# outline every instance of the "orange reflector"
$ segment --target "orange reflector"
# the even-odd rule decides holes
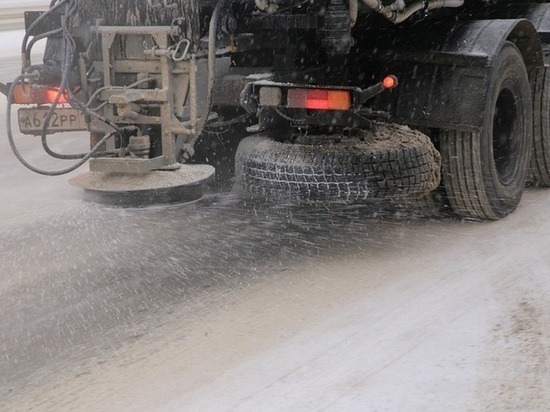
[[[25,84],[18,83],[14,88],[14,103],[19,104],[50,104],[54,102],[60,89],[46,86]],[[62,94],[58,102],[60,104],[64,104],[68,102],[66,95]]]
[[[382,83],[385,89],[391,89],[397,86],[398,82],[397,77],[392,75],[389,75],[384,78]]]
[[[287,106],[290,108],[301,108],[317,110],[349,110],[351,106],[351,92],[347,90],[317,89],[305,89],[289,89],[287,97]]]

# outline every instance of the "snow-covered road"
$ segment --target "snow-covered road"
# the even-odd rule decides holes
[[[495,223],[466,223],[447,218],[374,217],[367,210],[319,210],[243,204],[225,195],[190,206],[128,211],[78,204],[46,220],[1,231],[3,250],[0,310],[2,314],[2,397],[9,410],[58,410],[277,411],[285,410],[326,411],[546,411],[549,405],[550,274],[548,191],[529,190],[516,214]]]
[[[50,3],[48,0],[2,0],[0,7],[0,31],[13,30],[17,29],[22,30],[24,27],[24,11],[45,11]]]
[[[21,43],[25,33],[21,28],[17,30],[0,30],[0,56],[5,59],[7,58],[18,57],[21,55]],[[14,79],[7,78],[14,73],[13,63],[11,64],[4,64],[1,70],[2,76],[1,81],[5,82]],[[45,45],[45,40],[37,43],[33,49],[33,57],[35,61],[39,61],[44,51]]]

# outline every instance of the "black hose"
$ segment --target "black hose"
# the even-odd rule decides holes
[[[74,53],[76,49],[76,45],[69,31],[72,19],[77,14],[77,2],[72,1],[65,13],[65,23],[61,29],[64,35],[64,49],[62,65],[62,80],[57,94],[45,118],[41,136],[41,141],[43,148],[48,155],[54,158],[62,160],[74,160],[81,159],[87,156],[87,153],[71,154],[61,154],[54,151],[49,147],[47,140],[47,135],[49,124],[62,96],[67,95],[72,106],[101,121],[111,127],[119,133],[122,131],[114,124],[107,119],[88,109],[85,104],[79,101],[72,93],[68,86],[70,71],[74,57]]]
[[[207,96],[206,103],[203,114],[200,118],[198,126],[196,129],[196,136],[194,140],[196,141],[203,130],[212,107],[213,97],[213,92],[215,77],[215,69],[216,67],[215,62],[217,43],[218,20],[221,10],[228,0],[218,0],[211,17],[209,25],[208,48],[208,75]]]
[[[60,29],[53,30],[33,37],[33,38],[27,46],[26,49],[26,55],[29,56],[31,55],[32,49],[37,42],[46,38],[60,34],[63,32],[63,28],[58,28]]]
[[[63,160],[72,160],[83,159],[87,155],[86,153],[72,154],[61,154],[54,151],[49,147],[47,140],[47,135],[49,124],[58,105],[61,98],[68,90],[69,77],[76,48],[74,40],[70,34],[68,27],[71,25],[72,18],[76,16],[77,8],[77,4],[74,0],[70,0],[69,6],[65,11],[65,19],[62,29],[64,40],[64,45],[61,72],[62,70],[61,83],[59,86],[58,92],[45,118],[41,136],[42,145],[46,153],[52,157]]]
[[[246,113],[244,114],[226,121],[218,121],[209,123],[205,126],[205,130],[214,129],[216,128],[232,126],[238,124],[242,124],[242,123],[247,121],[256,115],[254,114],[256,113]]]
[[[53,151],[49,146],[47,140],[47,133],[50,122],[62,96],[65,94],[71,94],[68,87],[70,72],[74,58],[74,54],[76,49],[76,45],[70,33],[69,29],[72,24],[72,19],[77,16],[78,8],[78,2],[75,0],[53,0],[50,5],[51,8],[31,24],[26,33],[22,43],[22,50],[25,54],[25,60],[24,64],[30,64],[30,52],[34,43],[40,39],[52,34],[63,33],[64,42],[63,55],[61,66],[61,83],[57,94],[45,118],[41,136],[41,142],[46,153],[52,157],[63,160],[81,160],[72,167],[58,171],[52,172],[40,170],[27,163],[19,154],[14,144],[11,128],[11,108],[8,109],[8,129],[10,136],[10,144],[19,160],[28,168],[38,173],[52,175],[65,174],[79,167],[95,154],[100,146],[110,137],[115,133],[113,132],[107,134],[89,153],[71,154],[60,154]],[[27,45],[30,34],[35,27],[50,14],[64,5],[67,5],[64,14],[64,19],[62,28],[40,35],[33,39],[32,43]],[[74,105],[81,110],[83,105],[79,103]],[[13,91],[9,103],[10,107],[13,102]],[[115,131],[120,133],[120,129],[114,125]],[[22,79],[21,75],[14,84],[16,84]],[[102,121],[101,116],[92,113],[95,117],[99,117]]]
[[[52,2],[53,6],[48,10],[38,17],[29,27],[26,31],[22,42],[21,51],[23,58],[23,68],[29,67],[30,63],[30,56],[28,56],[26,52],[27,50],[27,44],[31,33],[37,25],[41,22],[47,17],[62,6],[69,1],[74,1],[72,0],[61,0],[58,2]]]
[[[9,89],[6,119],[7,133],[11,149],[16,157],[25,167],[34,172],[42,175],[53,176],[57,176],[69,173],[79,168],[95,154],[103,144],[105,144],[109,138],[113,137],[116,131],[113,131],[104,136],[81,160],[75,164],[67,168],[59,170],[51,171],[40,169],[30,164],[22,157],[15,144],[11,124],[11,108],[13,104],[13,99],[15,86],[27,76],[23,75],[19,75]]]
[[[97,119],[112,128],[119,133],[121,133],[121,129],[104,117],[90,110],[87,105],[77,99],[68,86],[76,45],[70,33],[69,28],[72,23],[72,19],[77,15],[77,3],[73,0],[71,0],[65,12],[65,20],[62,28],[54,31],[55,33],[59,30],[63,33],[64,43],[63,56],[61,64],[61,83],[59,86],[58,92],[45,118],[41,136],[41,141],[44,151],[51,157],[62,160],[74,160],[83,159],[89,153],[67,154],[57,153],[50,148],[47,141],[47,136],[49,124],[62,96],[67,96],[70,104],[74,107]],[[96,155],[108,155],[112,152],[102,153]]]

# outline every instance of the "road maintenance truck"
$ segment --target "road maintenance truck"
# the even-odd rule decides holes
[[[122,195],[145,202],[199,198],[202,184],[213,176],[215,165],[223,175],[235,173],[234,183],[243,193],[270,198],[286,197],[299,201],[326,202],[364,202],[368,200],[426,196],[441,189],[456,215],[466,218],[497,220],[516,210],[527,182],[543,187],[550,183],[550,1],[466,0],[53,0],[46,12],[26,12],[21,75],[1,88],[8,97],[8,133],[13,152],[26,167],[41,174],[60,175],[87,164],[89,171],[71,179],[72,183],[115,204]],[[73,162],[62,170],[41,170],[20,154],[11,126],[17,122],[20,133],[38,136],[47,155]],[[59,153],[48,144],[49,134],[89,131],[90,149],[85,153]],[[33,62],[30,54],[37,41],[46,41],[43,61]],[[220,167],[219,156],[231,158],[231,167]],[[11,119],[13,105],[18,107],[16,119]]]

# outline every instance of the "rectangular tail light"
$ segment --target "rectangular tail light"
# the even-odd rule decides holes
[[[37,85],[31,85],[27,83],[23,84],[19,83],[15,85],[13,98],[15,103],[24,105],[39,104],[50,104],[54,102],[59,91],[59,88]],[[60,95],[59,104],[64,104],[68,101],[65,95]]]
[[[299,108],[317,110],[349,110],[351,107],[351,92],[347,90],[319,89],[309,88],[297,88],[295,89],[289,89],[287,93],[287,107],[292,108]]]

